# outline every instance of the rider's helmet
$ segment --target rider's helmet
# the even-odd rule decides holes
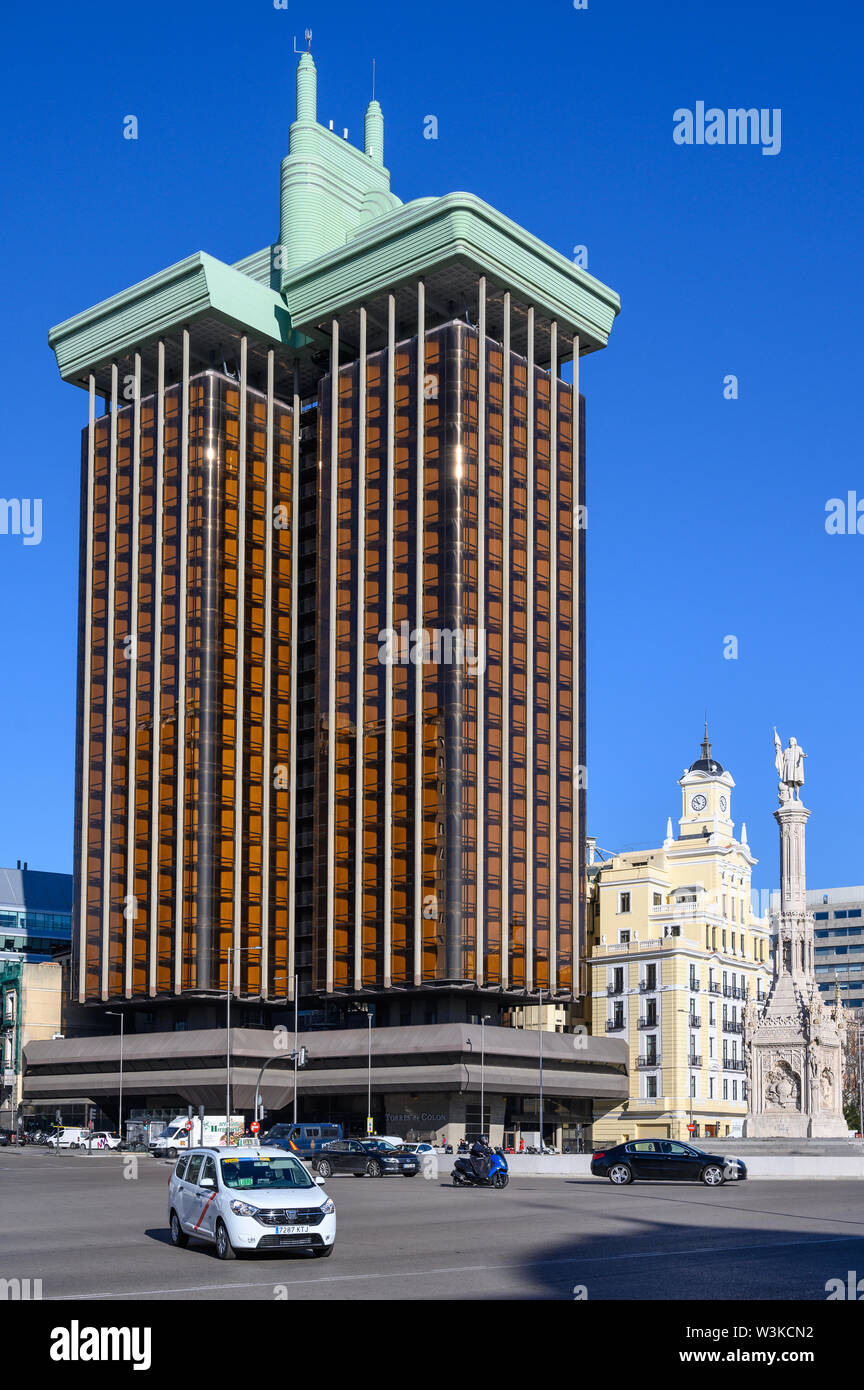
[[[484,1134],[480,1134],[478,1143],[483,1144],[488,1146],[489,1142],[488,1136]]]

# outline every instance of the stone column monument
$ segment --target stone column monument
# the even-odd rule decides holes
[[[760,1014],[751,1000],[744,1010],[744,1053],[747,1077],[748,1112],[743,1129],[744,1138],[846,1138],[849,1130],[842,1113],[842,1069],[846,1021],[839,1001],[829,1006],[821,999],[815,980],[813,949],[813,919],[806,909],[805,882],[805,829],[810,813],[800,799],[805,754],[793,737],[785,750],[774,729],[775,763],[779,777],[779,809],[774,813],[780,829],[780,911],[776,923],[774,976],[768,999]]]

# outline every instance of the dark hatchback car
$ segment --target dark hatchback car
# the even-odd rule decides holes
[[[707,1186],[718,1186],[729,1180],[739,1181],[747,1178],[746,1165],[739,1159],[707,1153],[682,1142],[658,1139],[631,1141],[592,1153],[591,1175],[607,1178],[615,1185],[627,1185],[636,1179],[701,1181]]]
[[[373,1141],[343,1140],[327,1144],[320,1154],[312,1158],[311,1166],[318,1175],[325,1179],[333,1173],[350,1173],[356,1176],[379,1177],[394,1173],[410,1177],[416,1175],[420,1169],[420,1157],[414,1153],[401,1151]]]

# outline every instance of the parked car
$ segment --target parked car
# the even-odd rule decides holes
[[[396,1149],[401,1149],[405,1147],[405,1141],[401,1136],[385,1135],[377,1135],[373,1134],[364,1136],[360,1142],[371,1143]]]
[[[424,1141],[417,1143],[413,1142],[405,1143],[401,1146],[403,1151],[419,1154],[428,1153],[435,1153],[439,1151],[430,1143]]]
[[[635,1179],[700,1181],[709,1186],[718,1186],[729,1180],[741,1181],[747,1178],[746,1165],[739,1159],[709,1154],[683,1142],[657,1139],[631,1141],[593,1152],[590,1168],[592,1175],[607,1178],[615,1185],[627,1185]]]
[[[420,1171],[421,1159],[418,1155],[370,1140],[342,1140],[332,1142],[319,1154],[311,1159],[312,1170],[325,1179],[334,1173],[350,1173],[356,1176],[380,1177],[390,1173],[399,1173],[404,1176],[414,1176]]]
[[[275,1145],[300,1158],[310,1158],[329,1143],[343,1139],[343,1130],[341,1125],[333,1123],[298,1122],[298,1123],[281,1123],[273,1126],[262,1139],[262,1144]]]
[[[334,1247],[336,1230],[335,1205],[322,1189],[323,1177],[312,1177],[300,1161],[276,1146],[261,1146],[243,1149],[235,1147],[196,1148],[180,1156],[169,1180],[168,1215],[172,1245],[184,1249],[193,1237],[214,1245],[219,1259],[228,1260],[240,1252],[295,1249],[310,1251],[317,1257],[330,1257]]]
[[[121,1147],[122,1142],[118,1135],[107,1131],[94,1131],[89,1135],[89,1140],[85,1138],[84,1144],[94,1149],[116,1149]]]
[[[9,1142],[9,1137],[5,1131],[0,1131],[0,1147],[7,1146]]]

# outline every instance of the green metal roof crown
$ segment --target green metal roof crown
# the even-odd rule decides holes
[[[421,278],[441,286],[442,302],[461,285],[465,270],[487,276],[488,285],[505,289],[580,340],[581,353],[604,347],[621,304],[616,293],[474,195],[459,192],[402,205],[390,190],[390,176],[383,162],[384,121],[378,101],[370,102],[365,115],[362,151],[317,121],[317,73],[310,53],[302,55],[297,70],[297,119],[290,127],[289,152],[281,165],[280,240],[230,266],[201,251],[52,328],[48,337],[64,379],[77,382],[150,341],[171,335],[203,318],[246,333],[264,344],[280,344],[299,354],[315,338],[318,325],[361,302]]]

